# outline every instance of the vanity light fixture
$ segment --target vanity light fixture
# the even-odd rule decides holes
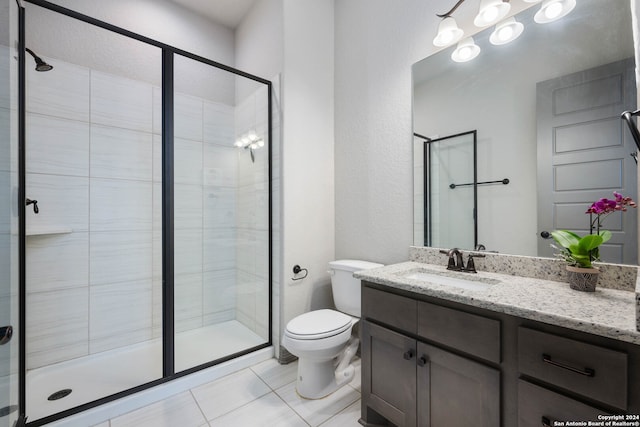
[[[472,37],[467,37],[459,42],[456,48],[451,55],[452,60],[456,62],[468,62],[477,57],[480,52],[480,46],[476,45]]]
[[[474,24],[479,27],[487,26],[498,22],[489,39],[493,45],[504,45],[516,39],[523,33],[524,25],[512,17],[507,18],[500,22],[508,13],[511,7],[509,0],[480,0],[480,9],[474,20]],[[458,27],[452,15],[465,0],[458,0],[454,6],[446,13],[435,15],[443,19],[438,27],[438,32],[432,43],[438,47],[445,47],[458,41],[458,45],[450,57],[457,62],[467,62],[477,57],[480,52],[480,47],[475,44],[472,38],[468,37],[460,41],[465,32]],[[521,0],[527,3],[534,3],[541,2],[541,7],[534,17],[535,23],[550,23],[562,18],[571,12],[576,7],[576,0]]]
[[[553,22],[562,18],[572,11],[576,5],[576,0],[544,0],[542,3],[541,8],[534,16],[534,21],[541,24]]]
[[[501,45],[506,44],[518,38],[522,33],[524,29],[524,25],[516,20],[514,17],[511,17],[497,24],[494,31],[490,36],[489,41],[494,45]]]
[[[433,41],[433,44],[438,47],[443,47],[457,42],[461,39],[464,34],[463,30],[458,27],[456,22],[453,17],[448,16],[443,19],[440,23],[438,27],[438,32],[436,36]]]
[[[483,27],[491,25],[497,22],[501,19],[506,16],[509,11],[511,6],[510,3],[500,0],[481,0],[480,3],[479,11],[474,20],[474,25],[478,27]]]

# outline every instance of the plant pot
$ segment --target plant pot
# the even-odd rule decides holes
[[[600,270],[596,268],[587,268],[571,266],[566,266],[568,281],[571,289],[586,292],[595,292]]]

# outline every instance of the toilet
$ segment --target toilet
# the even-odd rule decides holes
[[[384,266],[380,264],[359,260],[338,260],[329,263],[334,303],[338,311],[329,309],[321,309],[302,314],[288,322],[283,336],[282,345],[292,354],[299,358],[296,388],[299,395],[308,399],[317,399],[327,396],[353,379],[355,372],[351,362],[358,349],[359,339],[352,336],[352,328],[360,320],[361,310],[361,297],[360,280],[353,278],[353,272]]]

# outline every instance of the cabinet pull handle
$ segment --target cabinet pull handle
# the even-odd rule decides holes
[[[542,355],[544,362],[570,371],[582,375],[590,377],[595,377],[595,370],[588,368],[581,369],[555,361],[552,360],[551,356],[547,354]]]
[[[423,355],[422,357],[418,358],[417,362],[418,366],[423,367],[428,363],[428,361],[427,357]]]
[[[405,360],[409,360],[413,358],[414,356],[414,352],[411,348],[410,350],[406,351],[403,356]]]
[[[551,427],[552,425],[551,421],[548,417],[542,416],[541,421],[542,424],[541,425],[545,427]]]

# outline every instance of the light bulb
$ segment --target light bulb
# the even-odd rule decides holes
[[[475,58],[480,52],[480,47],[475,44],[472,37],[469,37],[459,42],[457,47],[450,56],[456,62],[466,62],[471,60]]]
[[[544,0],[540,9],[534,16],[534,21],[543,24],[550,23],[562,18],[570,13],[576,7],[576,0]]]
[[[511,7],[510,3],[503,0],[481,0],[478,14],[476,16],[473,21],[475,26],[480,27],[484,27],[492,24],[498,21],[507,15]]]
[[[549,19],[553,19],[557,17],[562,13],[563,9],[562,4],[558,2],[556,2],[549,5],[549,6],[545,8],[545,16]]]
[[[243,145],[243,144],[241,140],[237,140],[234,142],[234,146],[238,147],[242,147]]]
[[[433,41],[433,45],[440,47],[446,46],[452,43],[454,43],[461,39],[463,35],[463,31],[458,27],[455,20],[451,17],[445,17],[441,22],[438,27],[438,32],[436,36]]]
[[[250,144],[250,148],[253,149],[254,149],[258,148],[258,144],[254,142]]]
[[[492,7],[488,7],[482,12],[483,18],[486,22],[491,22],[495,20],[498,16],[498,9],[494,6],[490,6]]]
[[[511,42],[519,37],[522,33],[524,29],[524,25],[521,23],[516,21],[515,17],[511,17],[506,19],[502,22],[497,25],[494,31],[491,35],[489,41],[494,45],[503,45]]]
[[[248,134],[248,136],[249,140],[254,141],[258,139],[258,137],[255,131],[250,131]]]
[[[464,60],[469,59],[469,58],[471,55],[471,48],[467,46],[466,46],[461,49],[460,48],[459,55],[460,59]]]
[[[510,26],[505,26],[498,31],[498,36],[501,41],[505,41],[510,39],[513,35],[514,31],[512,27]]]
[[[446,31],[442,33],[441,34],[439,39],[442,44],[446,45],[452,42],[453,38],[453,33],[450,31]]]
[[[259,139],[257,142],[258,147],[263,147],[264,145],[265,144],[263,139]]]

